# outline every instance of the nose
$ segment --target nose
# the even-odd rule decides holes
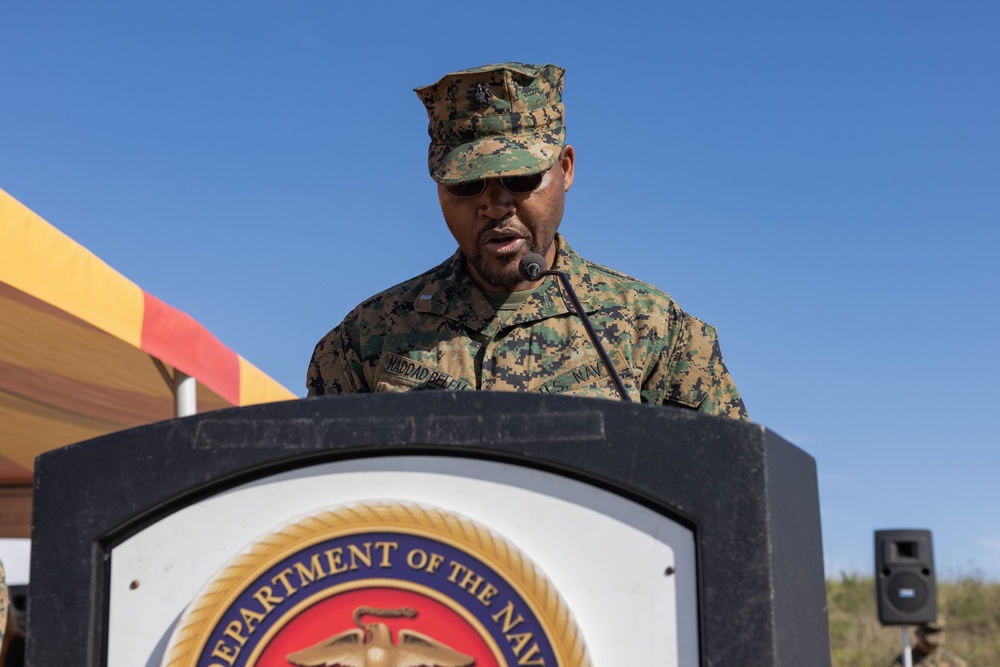
[[[499,178],[487,179],[486,187],[481,196],[480,210],[485,216],[495,219],[500,219],[507,216],[514,208],[514,199],[512,194],[502,186]]]

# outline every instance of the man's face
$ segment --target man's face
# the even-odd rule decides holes
[[[563,214],[565,193],[570,189],[573,179],[574,152],[571,146],[565,145],[559,158],[536,189],[527,193],[511,193],[504,188],[498,179],[489,179],[484,192],[472,197],[456,197],[442,185],[438,185],[439,200],[445,220],[465,257],[470,274],[482,288],[492,291],[516,291],[534,288],[534,284],[521,279],[519,268],[520,260],[528,253],[535,252],[544,255],[550,267],[556,252],[554,238]]]
[[[918,631],[917,633],[918,647],[923,654],[928,655],[936,651],[941,643],[943,642],[943,638],[940,633],[934,635],[930,637]]]

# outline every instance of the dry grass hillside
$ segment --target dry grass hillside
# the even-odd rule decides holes
[[[827,580],[832,661],[834,667],[888,667],[902,647],[901,629],[897,627],[882,627],[877,618],[874,583],[871,578],[843,575],[840,580]],[[1000,667],[1000,583],[985,582],[976,577],[966,577],[950,582],[938,582],[938,611],[947,617],[948,627],[945,646],[953,653],[965,659],[970,667]]]

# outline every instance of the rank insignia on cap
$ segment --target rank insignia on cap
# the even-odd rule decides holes
[[[478,108],[489,108],[493,95],[489,84],[480,82],[470,85],[466,95],[470,102]]]

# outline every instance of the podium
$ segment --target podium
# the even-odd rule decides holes
[[[437,650],[458,665],[575,665],[788,666],[830,664],[816,471],[813,458],[764,427],[677,409],[591,399],[506,393],[430,392],[322,397],[213,412],[124,431],[41,455],[36,464],[27,664],[132,665],[307,665],[330,646],[372,651]]]

